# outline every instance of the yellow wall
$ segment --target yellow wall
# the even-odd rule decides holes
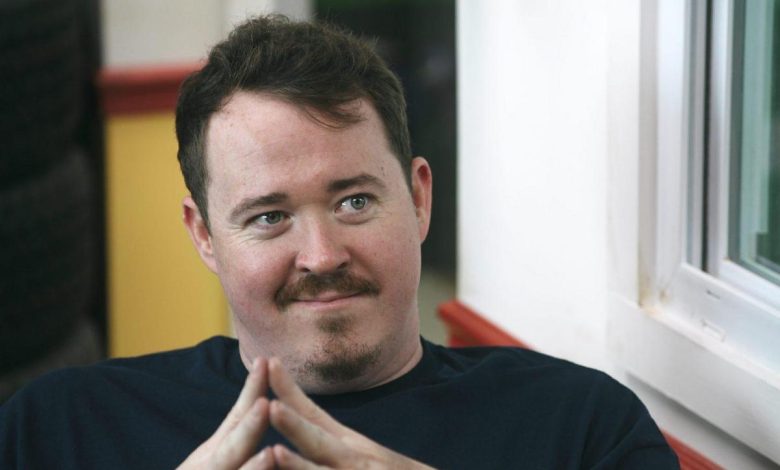
[[[111,356],[126,356],[188,346],[216,334],[229,334],[230,329],[226,302],[217,278],[200,261],[182,222],[181,200],[188,194],[183,182],[176,157],[176,145],[173,113],[108,116],[107,121],[106,175],[109,319],[109,347]]]

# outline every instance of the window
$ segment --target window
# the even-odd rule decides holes
[[[779,222],[780,205],[780,1],[710,0],[660,0],[642,3],[639,78],[639,140],[636,244],[638,255],[636,296],[625,290],[618,293],[610,309],[610,335],[612,351],[626,370],[710,423],[773,460],[780,463],[776,438],[780,433],[780,295]],[[631,275],[630,269],[619,274]]]
[[[780,304],[780,9],[774,1],[750,2],[739,1],[732,6],[733,28],[731,78],[731,118],[729,124],[733,141],[728,153],[729,179],[728,229],[726,235],[727,258],[737,265],[722,273],[726,279],[773,306]],[[730,271],[741,268],[747,271],[741,275],[732,275]],[[774,284],[767,285],[755,276]]]
[[[780,48],[772,47],[780,36],[780,21],[774,26],[774,18],[780,11],[771,0],[755,2],[716,0],[690,2],[685,17],[687,41],[682,79],[681,126],[679,137],[684,149],[679,180],[687,189],[679,194],[687,209],[680,228],[685,240],[685,253],[682,263],[676,260],[669,262],[668,285],[659,285],[661,294],[672,294],[683,302],[668,301],[669,306],[723,343],[746,355],[747,359],[780,374],[780,348],[773,346],[780,336],[780,272],[777,253],[780,239],[778,231],[778,171],[780,160],[780,88],[771,84],[780,72]],[[667,160],[666,171],[673,172],[677,155],[658,154],[659,161]],[[671,234],[662,238],[658,250],[675,245]],[[663,211],[658,216],[671,217]]]

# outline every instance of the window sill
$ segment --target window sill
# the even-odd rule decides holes
[[[780,462],[780,448],[776,444],[780,434],[780,375],[754,363],[738,352],[704,330],[668,312],[643,310],[637,303],[613,294],[610,299],[609,332],[610,350],[618,364],[633,375],[741,442],[776,462]]]

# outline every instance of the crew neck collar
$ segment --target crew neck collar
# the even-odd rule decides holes
[[[402,391],[411,384],[418,385],[433,378],[437,370],[435,358],[432,349],[437,347],[420,336],[423,354],[419,362],[405,374],[387,383],[364,390],[335,394],[324,395],[312,394],[308,396],[321,407],[329,409],[337,408],[351,408],[360,406],[365,403]],[[242,384],[246,379],[248,372],[241,360],[237,342],[229,366],[228,375],[234,380]]]

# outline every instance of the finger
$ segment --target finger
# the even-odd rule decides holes
[[[278,444],[273,447],[274,458],[279,469],[284,470],[306,470],[321,469],[326,468],[315,464],[305,459],[299,455],[283,446],[283,445]]]
[[[238,424],[257,399],[267,393],[268,383],[268,362],[266,358],[258,357],[253,362],[246,380],[237,400],[231,410],[214,435],[218,439],[220,439]]]
[[[317,425],[307,420],[293,409],[277,399],[270,404],[270,421],[274,428],[287,438],[291,443],[295,445],[303,456],[317,463],[329,465],[336,465],[339,461],[348,461],[349,449],[335,436],[327,432]]]
[[[234,469],[246,462],[254,451],[261,436],[268,427],[269,404],[267,399],[263,397],[258,399],[252,407],[248,410],[240,421],[220,442],[213,456],[213,463],[216,468],[227,468]]]
[[[285,369],[278,358],[271,358],[268,362],[268,373],[270,386],[279,399],[293,409],[307,420],[312,422],[326,430],[340,436],[344,434],[346,428],[330,416],[307,397]]]
[[[265,448],[259,453],[255,455],[239,468],[239,470],[270,470],[275,468],[275,462],[273,450],[270,448]]]

